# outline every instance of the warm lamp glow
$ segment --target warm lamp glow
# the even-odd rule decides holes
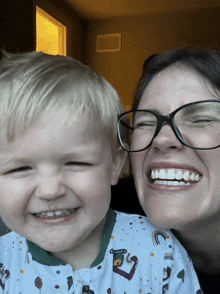
[[[42,51],[49,54],[56,55],[60,54],[61,55],[66,55],[66,27],[60,23],[55,19],[38,7],[37,6],[36,21],[36,34],[37,38],[36,42],[37,46],[36,47],[36,51]]]

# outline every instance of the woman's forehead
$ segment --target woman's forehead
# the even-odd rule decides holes
[[[155,108],[159,103],[164,105],[172,103],[176,103],[176,108],[184,104],[196,101],[210,99],[219,98],[216,90],[213,86],[208,80],[195,70],[189,67],[184,66],[171,66],[161,71],[156,75],[152,79],[146,87],[143,92],[138,108]]]

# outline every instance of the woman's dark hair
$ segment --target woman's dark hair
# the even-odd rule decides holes
[[[156,54],[153,54],[147,57],[143,64],[143,74],[145,71],[145,67],[147,70],[148,66],[148,65],[151,61],[152,60],[158,55],[158,53],[154,53]]]
[[[179,49],[164,51],[166,52],[159,54],[155,54],[147,63],[145,60],[144,65],[143,72],[136,89],[133,106],[133,110],[137,109],[141,98],[143,94],[144,90],[153,77],[157,74],[162,70],[176,63],[184,65],[191,68],[195,70],[207,79],[215,88],[220,89],[220,52],[210,49],[193,49],[179,48]]]

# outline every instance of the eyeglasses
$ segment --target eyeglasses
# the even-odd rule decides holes
[[[184,145],[192,149],[205,150],[214,149],[220,147],[220,100],[204,100],[186,104],[178,108],[174,111],[166,116],[160,115],[150,110],[138,110],[125,112],[119,115],[118,126],[118,135],[120,143],[123,149],[130,152],[137,152],[142,151],[148,148],[152,145],[154,139],[159,133],[164,124],[168,123],[171,127],[178,140]]]

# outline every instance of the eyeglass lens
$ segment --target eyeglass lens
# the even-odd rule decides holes
[[[176,112],[174,116],[173,121],[179,132],[181,140],[190,147],[201,149],[204,148],[210,149],[220,145],[220,103],[217,101],[198,103],[187,105]],[[119,119],[119,136],[123,147],[129,151],[139,151],[147,147],[151,142],[155,133],[157,125],[157,116],[149,111],[136,111],[125,114]]]

